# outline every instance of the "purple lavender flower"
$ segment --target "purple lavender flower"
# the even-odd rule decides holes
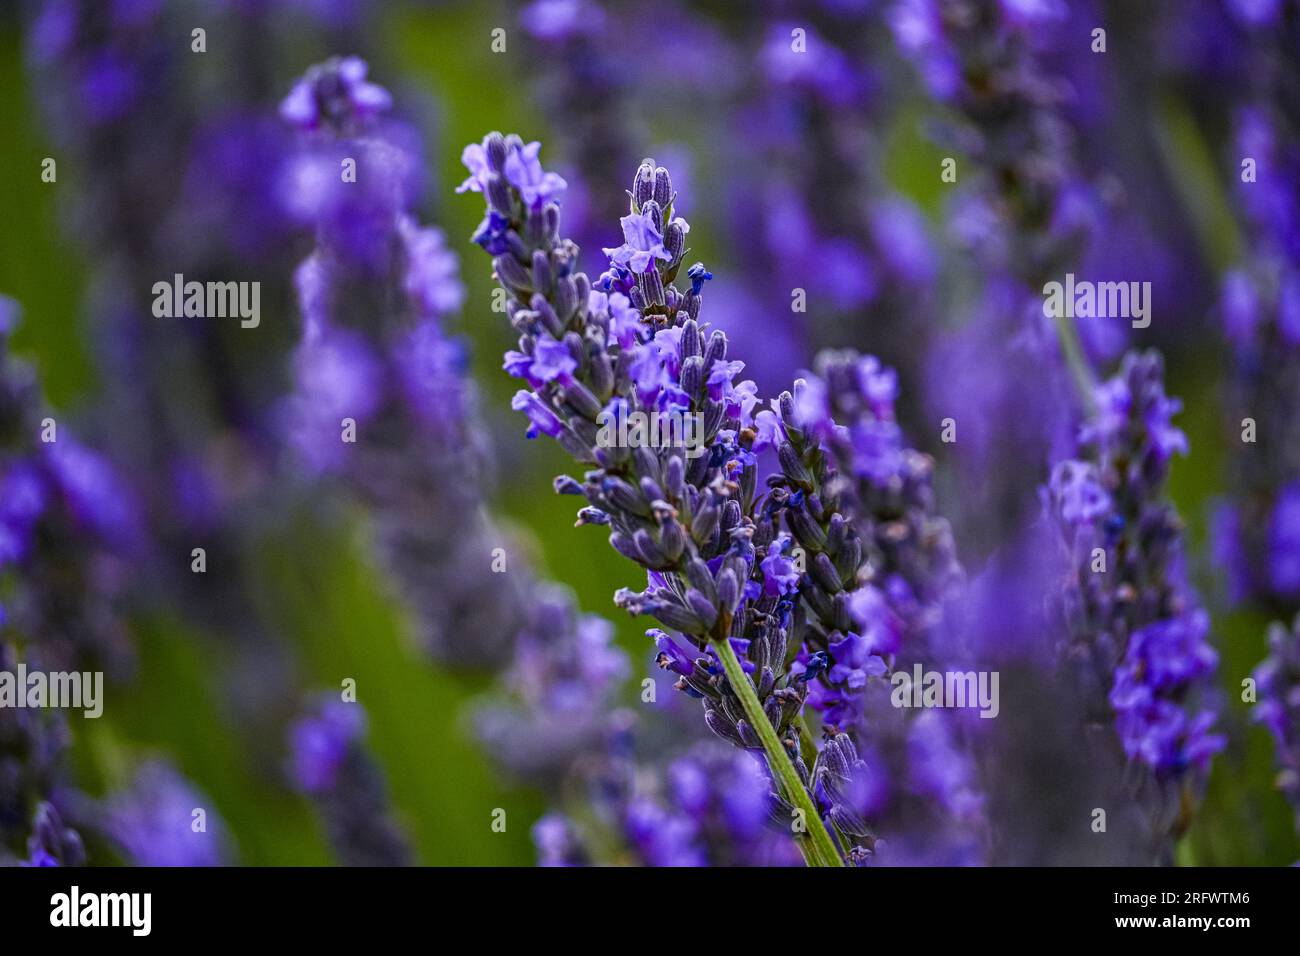
[[[494,760],[515,776],[555,785],[585,751],[600,748],[618,689],[630,670],[626,656],[613,642],[613,629],[605,619],[578,613],[572,595],[560,587],[537,587],[527,623],[517,636],[513,662],[505,674],[501,690],[475,708],[473,716],[476,735],[483,740]]]
[[[418,153],[405,126],[381,123],[368,104],[383,99],[369,92],[359,104],[349,92],[361,69],[331,60],[305,76],[315,102],[329,102],[328,122],[311,126],[303,136],[297,168],[330,170],[315,199],[301,208],[316,232],[317,249],[297,270],[297,283],[305,333],[293,360],[297,391],[285,405],[283,423],[303,462],[319,473],[335,476],[372,510],[375,550],[416,622],[421,641],[434,655],[468,664],[503,660],[524,619],[528,574],[491,575],[492,549],[506,542],[484,513],[483,488],[487,474],[485,440],[475,414],[475,394],[467,379],[464,346],[444,328],[448,317],[464,300],[457,259],[438,228],[418,225],[408,211],[415,190],[409,171],[419,168]],[[373,186],[339,182],[337,156],[345,154],[373,160],[366,173]],[[343,428],[355,428],[354,440],[345,440]]]
[[[280,115],[284,120],[301,129],[314,131],[327,126],[339,132],[351,129],[390,109],[393,102],[387,90],[367,80],[368,66],[360,57],[350,56],[335,59],[311,68],[295,85],[280,105]]]
[[[10,355],[8,331],[15,323],[11,313],[0,327],[0,447],[0,579],[14,577],[18,586],[7,596],[12,626],[39,650],[47,665],[61,670],[104,669],[116,678],[126,675],[133,659],[130,644],[117,612],[124,603],[125,560],[138,553],[142,537],[133,497],[110,462],[74,438],[65,424],[42,442],[46,413],[33,369]]]
[[[639,330],[613,335],[612,294],[594,296],[585,274],[571,272],[577,250],[557,236],[558,206],[536,210],[492,198],[503,182],[499,162],[518,141],[492,133],[481,146],[490,166],[480,182],[494,209],[514,208],[508,252],[495,258],[496,275],[511,296],[511,323],[522,333],[519,350],[507,357],[507,368],[534,384],[513,403],[529,413],[533,431],[546,430],[580,461],[598,466],[582,482],[562,476],[555,486],[588,497],[578,523],[609,526],[611,546],[647,570],[646,591],[621,590],[615,603],[684,634],[683,643],[655,628],[659,664],[679,675],[678,688],[703,703],[705,722],[713,732],[746,750],[772,750],[727,674],[726,654],[735,654],[803,787],[810,785],[795,722],[814,680],[825,671],[852,693],[886,670],[878,654],[896,649],[886,622],[858,634],[847,617],[850,597],[863,583],[864,549],[857,530],[839,509],[845,490],[833,475],[818,440],[839,434],[839,428],[807,411],[826,404],[803,382],[760,422],[753,383],[731,381],[742,365],[727,356],[727,339],[717,331],[706,339],[698,328],[702,282],[683,294],[671,283],[681,267],[680,242],[687,224],[676,218],[661,232],[674,195],[667,171],[645,160],[633,183],[625,247],[609,249],[612,277],[624,268],[634,278],[626,299],[641,315]],[[883,484],[881,507],[898,508],[898,473],[907,468],[918,502],[928,506],[925,461],[907,459],[892,438],[893,375],[865,360],[855,376],[870,416],[854,420],[865,474]],[[667,407],[702,416],[709,453],[691,462],[676,449],[639,442],[628,448],[600,439],[595,422],[612,408],[657,410]],[[761,508],[754,494],[760,429],[781,463]],[[916,593],[943,592],[942,576],[917,567]],[[926,542],[940,560],[953,561],[935,522]],[[801,794],[783,782],[777,805],[793,813]],[[796,542],[809,558],[807,571],[795,568],[787,552]],[[888,583],[901,600],[910,591],[902,574]],[[803,647],[797,667],[786,669],[787,646]],[[846,854],[863,836],[841,834]],[[648,251],[662,235],[665,257]],[[682,645],[693,644],[703,653],[693,657]],[[561,375],[551,353],[564,359]],[[913,599],[907,614],[920,618]]]
[[[650,211],[644,211],[625,216],[620,220],[624,241],[622,246],[603,249],[605,255],[609,256],[612,263],[628,268],[633,273],[645,273],[654,259],[671,261],[673,256],[665,249],[659,219]]]
[[[103,829],[132,865],[164,867],[220,866],[230,862],[231,851],[224,825],[210,799],[191,784],[170,765],[162,762],[148,762],[138,769],[129,788],[112,796],[104,810]]]
[[[1252,719],[1266,728],[1274,737],[1278,768],[1277,787],[1295,809],[1297,830],[1300,830],[1300,620],[1289,629],[1281,623],[1273,623],[1268,632],[1269,654],[1254,673],[1259,696]]]
[[[1212,677],[1218,657],[1207,641],[1209,622],[1184,577],[1180,519],[1164,496],[1172,453],[1188,451],[1186,439],[1170,420],[1180,404],[1163,393],[1163,364],[1157,352],[1127,354],[1118,373],[1097,389],[1096,414],[1080,431],[1079,460],[1057,463],[1045,500],[1064,541],[1069,583],[1060,603],[1066,637],[1060,649],[1069,672],[1080,679],[1085,698],[1091,697],[1094,720],[1111,713],[1128,759],[1147,768],[1156,781],[1153,837],[1162,856],[1161,844],[1186,826],[1185,810],[1196,788],[1204,781],[1210,759],[1224,746],[1224,737],[1211,732],[1215,712],[1196,703],[1198,691]],[[1081,483],[1089,489],[1082,504],[1076,489]]]
[[[1252,63],[1248,85],[1253,97],[1235,110],[1232,166],[1245,156],[1257,163],[1257,182],[1237,182],[1236,196],[1249,240],[1241,260],[1224,274],[1218,310],[1235,359],[1231,387],[1231,444],[1241,450],[1232,458],[1233,520],[1219,525],[1216,546],[1222,556],[1231,556],[1236,600],[1249,599],[1288,619],[1300,609],[1300,498],[1295,477],[1300,470],[1296,417],[1290,413],[1300,392],[1300,226],[1291,200],[1300,181],[1300,153],[1295,144],[1295,120],[1275,104],[1299,74],[1291,58],[1273,52],[1278,39],[1271,31],[1260,31],[1243,38],[1242,61]],[[1248,417],[1256,433],[1247,441],[1243,432]]]
[[[608,754],[592,785],[592,805],[601,826],[600,842],[617,842],[620,860],[650,866],[690,867],[715,866],[794,865],[799,861],[791,843],[781,834],[789,819],[773,795],[766,772],[752,755],[728,748],[714,740],[699,743],[669,760],[663,769],[636,763],[628,753],[616,747]],[[549,849],[552,865],[558,852],[576,855],[573,847],[585,845],[572,826],[563,835],[548,818],[548,828],[538,830],[559,844]],[[538,841],[542,861],[548,860],[548,847]],[[586,855],[577,857],[580,862],[590,862]],[[595,843],[590,832],[584,841]]]
[[[726,397],[730,382],[726,337],[717,331],[706,339],[697,323],[701,300],[696,286],[684,295],[671,284],[681,266],[686,223],[675,219],[663,230],[675,194],[667,171],[647,160],[639,167],[631,192],[632,212],[662,236],[667,258],[649,255],[626,297],[642,316],[627,353],[611,330],[611,294],[595,297],[586,275],[571,272],[577,249],[558,236],[559,207],[553,203],[539,208],[499,197],[506,183],[505,159],[521,146],[519,138],[490,134],[481,147],[491,166],[481,185],[494,210],[511,210],[510,251],[495,258],[496,275],[509,294],[510,321],[522,334],[519,351],[507,364],[516,369],[562,342],[580,365],[563,377],[536,376],[539,385],[516,396],[515,407],[526,409],[535,429],[546,429],[579,460],[599,466],[582,481],[557,479],[557,488],[580,490],[589,501],[578,523],[609,526],[611,546],[647,570],[649,587],[643,592],[620,590],[615,601],[630,612],[649,614],[671,629],[684,631],[698,648],[724,640],[739,648],[757,678],[757,692],[777,735],[785,737],[794,772],[808,780],[794,741],[792,724],[805,696],[802,680],[783,672],[793,601],[789,596],[761,596],[762,562],[777,530],[775,512],[756,525],[745,513],[752,506],[757,464],[724,437],[752,423],[727,418],[729,405],[740,415],[743,402]],[[714,450],[691,461],[678,448],[639,443],[629,448],[600,438],[597,420],[616,398],[637,411],[668,409],[702,417],[704,443]],[[724,678],[723,656],[713,646],[679,685],[704,701],[706,724],[742,748],[771,749],[745,715],[746,705]],[[722,485],[710,475],[723,476],[735,489]],[[710,390],[711,372],[724,369]]]
[[[28,859],[20,863],[21,866],[39,867],[80,866],[85,864],[86,858],[80,835],[73,829],[65,826],[58,812],[51,803],[40,803],[36,809],[31,836],[28,843]]]
[[[75,829],[65,827],[55,806],[70,790],[64,758],[70,742],[67,725],[59,712],[3,707],[0,711],[0,865],[26,864],[40,866],[84,864],[85,854],[80,836]],[[17,649],[11,640],[4,607],[0,604],[0,671],[15,672],[18,661]]]
[[[365,746],[366,714],[359,703],[343,701],[331,694],[321,693],[289,731],[291,755],[290,770],[295,786],[312,800],[323,817],[330,842],[341,864],[349,866],[403,866],[412,862],[412,852],[399,826],[393,821],[382,773]]]
[[[568,184],[557,173],[543,171],[538,156],[541,144],[537,141],[527,144],[518,144],[508,150],[503,168],[506,179],[518,192],[523,201],[532,208],[537,208],[559,198]]]
[[[571,821],[558,813],[550,813],[537,821],[530,834],[537,849],[539,867],[553,867],[580,866],[586,864],[589,858]]]

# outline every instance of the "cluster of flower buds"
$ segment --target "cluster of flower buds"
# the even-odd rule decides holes
[[[581,479],[559,476],[556,491],[587,497],[577,523],[609,527],[611,547],[647,570],[646,590],[620,589],[615,602],[632,613],[650,615],[707,654],[694,660],[672,637],[653,629],[663,664],[679,673],[683,690],[703,698],[710,728],[743,747],[762,748],[768,728],[753,727],[743,699],[725,672],[727,657],[740,659],[760,705],[805,790],[809,774],[801,756],[794,720],[802,707],[809,675],[786,671],[786,650],[803,617],[795,601],[799,576],[785,552],[792,545],[771,509],[758,515],[755,407],[758,403],[753,382],[734,382],[744,363],[729,358],[726,334],[704,331],[699,322],[702,286],[711,276],[701,264],[687,270],[692,286],[683,292],[672,285],[682,266],[688,223],[673,215],[674,193],[668,172],[647,159],[635,174],[621,246],[605,249],[611,265],[596,287],[576,268],[577,246],[561,237],[558,198],[566,184],[537,161],[539,145],[494,133],[463,153],[470,176],[461,188],[484,193],[489,207],[475,240],[493,255],[495,275],[507,292],[510,321],[520,334],[519,349],[506,354],[505,369],[529,384],[512,402],[530,421],[529,435],[548,434],[580,462],[593,466]],[[623,428],[635,415],[640,422],[663,418],[696,422],[691,441],[656,441]]]
[[[291,775],[295,786],[318,807],[339,862],[348,866],[400,866],[412,863],[412,853],[404,835],[392,818],[383,774],[365,746],[367,716],[360,704],[321,694],[290,729]]]
[[[1300,618],[1289,628],[1278,621],[1270,627],[1268,635],[1269,654],[1255,672],[1259,700],[1253,718],[1271,732],[1275,740],[1278,768],[1277,787],[1296,810],[1296,827],[1300,830]]]
[[[715,866],[794,865],[800,858],[785,835],[791,816],[771,792],[770,782],[759,759],[714,740],[702,741],[663,763],[639,763],[634,756],[630,730],[631,715],[616,713],[603,758],[586,773],[591,809],[579,819],[555,811],[540,819],[532,831],[541,866],[572,866],[604,861],[654,866]],[[619,718],[628,718],[620,728]]]
[[[68,791],[63,760],[69,741],[68,728],[60,712],[24,708],[2,707],[0,711],[0,866],[25,861],[31,865],[80,865],[85,862],[85,853],[80,836],[75,830],[64,826],[54,802]],[[16,674],[18,661],[15,646],[4,639],[5,622],[4,611],[0,607],[0,670]]]
[[[1096,411],[1079,434],[1078,457],[1054,465],[1043,500],[1062,535],[1069,569],[1060,607],[1066,637],[1059,650],[1068,670],[1080,683],[1094,721],[1113,717],[1127,757],[1151,770],[1157,790],[1156,830],[1174,835],[1186,824],[1184,791],[1203,782],[1211,758],[1225,745],[1224,737],[1211,732],[1215,712],[1197,707],[1197,690],[1211,679],[1218,657],[1208,642],[1209,621],[1185,578],[1181,520],[1167,497],[1165,487],[1173,454],[1187,452],[1186,436],[1171,423],[1182,404],[1164,394],[1162,359],[1155,351],[1127,354],[1118,373],[1096,389]]]
[[[353,57],[314,66],[281,104],[281,116],[301,131],[298,181],[317,185],[299,191],[297,205],[316,236],[316,249],[296,274],[305,332],[294,358],[297,389],[286,416],[293,443],[310,470],[340,478],[371,511],[375,552],[414,619],[420,643],[439,660],[478,666],[503,661],[525,616],[525,573],[491,574],[495,548],[509,543],[485,515],[486,443],[474,413],[475,393],[467,378],[465,349],[443,326],[464,298],[457,260],[440,229],[418,225],[409,212],[418,188],[418,151],[409,128],[384,116],[391,99],[383,89],[366,80],[366,64]],[[360,171],[355,183],[340,180],[340,156],[352,157]]]
[[[110,462],[80,442],[45,409],[34,369],[9,354],[9,336],[16,322],[17,306],[0,297],[0,578],[12,574],[21,582],[8,598],[7,625],[24,637],[29,650],[38,650],[44,666],[64,670],[101,669],[118,678],[132,667],[132,648],[117,613],[123,603],[126,578],[123,562],[140,549],[141,535],[133,500]]]

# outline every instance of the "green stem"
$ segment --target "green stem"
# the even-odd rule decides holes
[[[1088,363],[1073,321],[1064,315],[1054,315],[1053,320],[1056,327],[1062,350],[1087,417],[1091,418],[1096,408],[1095,390],[1096,384],[1092,371]]]
[[[845,865],[837,849],[779,740],[776,731],[764,712],[749,678],[744,671],[729,640],[725,639],[714,643],[732,688],[739,699],[747,719],[760,738],[771,770],[792,804],[803,811],[811,845],[811,852],[800,844],[809,865],[838,866]]]

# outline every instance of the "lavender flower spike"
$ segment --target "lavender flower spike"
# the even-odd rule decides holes
[[[729,359],[727,337],[717,330],[707,337],[699,326],[700,284],[683,293],[672,284],[682,267],[688,225],[675,217],[669,172],[644,163],[654,174],[653,189],[633,188],[627,244],[614,252],[598,289],[576,267],[578,248],[560,235],[560,207],[525,195],[509,174],[516,164],[536,158],[520,138],[493,133],[466,155],[496,231],[495,275],[507,292],[509,319],[521,338],[505,367],[528,384],[515,403],[529,413],[532,435],[544,430],[589,469],[582,480],[563,478],[556,487],[581,491],[589,502],[578,523],[609,526],[611,547],[646,569],[649,587],[643,592],[620,590],[615,602],[631,612],[649,614],[708,654],[699,659],[698,672],[682,679],[705,701],[706,721],[715,732],[742,747],[763,750],[783,795],[800,811],[811,832],[805,846],[811,862],[842,864],[812,802],[794,723],[806,695],[806,680],[785,670],[787,640],[795,622],[792,596],[764,586],[763,562],[776,538],[774,518],[756,515],[757,460],[753,452],[753,384],[733,381],[744,364]],[[695,442],[615,438],[609,426],[634,413],[692,420]]]
[[[1277,787],[1295,809],[1297,830],[1300,830],[1300,617],[1289,628],[1280,623],[1273,623],[1268,635],[1269,654],[1254,673],[1260,697],[1252,719],[1268,729],[1275,739],[1278,770]]]
[[[1143,789],[1151,806],[1153,852],[1167,857],[1170,839],[1184,831],[1196,788],[1204,781],[1212,756],[1224,746],[1224,737],[1211,732],[1215,713],[1196,705],[1200,688],[1209,683],[1218,659],[1207,639],[1209,620],[1185,578],[1181,522],[1164,492],[1172,455],[1188,451],[1185,435],[1171,423],[1181,403],[1164,395],[1161,355],[1153,351],[1126,355],[1119,373],[1096,389],[1094,416],[1080,431],[1076,459],[1057,462],[1043,497],[1058,526],[1069,566],[1068,582],[1060,604],[1066,638],[1060,651],[1068,671],[1080,682],[1084,699],[1091,699],[1092,719],[1101,723],[1112,716],[1126,757],[1149,772]]]
[[[367,721],[363,708],[356,702],[345,702],[329,694],[322,694],[290,729],[291,753],[290,773],[296,788],[318,805],[332,845],[342,864],[349,866],[403,866],[412,863],[412,851],[396,823],[391,818],[383,775],[364,746]]]

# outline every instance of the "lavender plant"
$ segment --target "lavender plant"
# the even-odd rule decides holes
[[[1045,496],[1068,553],[1069,569],[1059,619],[1065,631],[1060,650],[1068,671],[1081,681],[1084,699],[1092,702],[1090,721],[1104,723],[1113,720],[1127,758],[1148,772],[1139,783],[1139,798],[1149,806],[1153,857],[1167,860],[1170,840],[1184,832],[1211,759],[1226,743],[1212,730],[1216,715],[1197,700],[1215,670],[1218,657],[1208,641],[1209,619],[1185,579],[1181,522],[1164,491],[1172,456],[1187,451],[1186,437],[1171,421],[1182,405],[1163,393],[1163,363],[1157,352],[1127,354],[1117,375],[1096,389],[1095,413],[1079,433],[1078,456],[1055,464]]]
[[[0,296],[0,670],[15,674],[20,661],[35,671],[106,671],[117,681],[130,674],[135,657],[122,615],[126,611],[125,582],[130,560],[139,555],[142,532],[132,497],[109,461],[78,442],[44,409],[34,369],[8,354],[9,336],[16,322],[17,307]],[[219,822],[213,814],[213,829],[195,837],[190,827],[193,788],[181,775],[161,762],[141,769],[137,788],[114,792],[107,809],[75,788],[65,763],[71,732],[59,710],[6,706],[0,706],[0,863],[22,862],[33,866],[82,865],[88,858],[85,836],[114,847],[125,861],[149,866],[218,861]],[[157,806],[170,794],[176,795],[171,815],[166,823],[157,822]],[[153,800],[153,811],[127,812],[143,799]]]
[[[410,214],[419,166],[410,128],[383,119],[392,97],[367,79],[362,60],[335,59],[310,70],[282,103],[281,115],[301,131],[303,149],[293,175],[303,219],[315,229],[317,249],[296,272],[305,335],[292,361],[298,390],[286,416],[290,438],[308,467],[321,474],[337,473],[373,513],[375,546],[382,565],[417,618],[419,642],[438,658],[479,665],[503,659],[526,614],[517,574],[492,574],[495,548],[508,543],[485,515],[481,491],[487,476],[482,433],[474,423],[474,395],[464,376],[464,346],[443,332],[442,323],[464,298],[455,257],[437,228],[419,226]],[[359,171],[353,183],[343,170],[350,161]]]
[[[85,862],[85,851],[81,836],[76,829],[64,824],[56,805],[63,803],[69,789],[65,761],[69,738],[68,726],[58,713],[6,706],[0,709],[0,865],[31,865],[35,866],[80,865]],[[5,613],[0,604],[0,671],[16,672],[18,660],[15,646],[7,639]]]
[[[876,485],[861,504],[864,525],[873,536],[869,555],[820,438],[836,436],[825,385],[801,380],[768,408],[760,408],[753,382],[734,382],[744,364],[729,357],[726,335],[701,332],[700,305],[708,271],[699,263],[688,270],[690,290],[676,289],[688,224],[672,216],[674,197],[669,172],[647,160],[636,173],[622,246],[605,249],[612,263],[596,288],[574,267],[575,246],[559,236],[559,180],[537,162],[537,145],[493,134],[464,152],[471,175],[462,188],[485,192],[490,209],[475,238],[494,256],[495,275],[511,295],[509,310],[521,347],[506,356],[506,369],[530,384],[512,403],[530,417],[529,436],[546,432],[591,469],[582,478],[557,477],[556,490],[587,497],[578,523],[609,526],[611,546],[647,570],[646,591],[620,590],[614,600],[632,613],[647,614],[681,636],[652,628],[661,666],[679,675],[678,688],[701,700],[709,729],[741,748],[764,751],[784,808],[801,821],[824,814],[835,821],[843,852],[857,862],[868,858],[875,841],[855,805],[864,798],[863,767],[850,738],[837,731],[861,717],[861,693],[869,678],[887,674],[903,626],[923,632],[957,571],[944,524],[925,511],[929,507],[926,460],[904,449],[892,418],[893,378],[870,358],[832,370],[839,378],[858,376],[864,401],[849,432],[853,472]],[[642,439],[616,440],[613,425],[663,413],[699,416],[703,426],[700,453]],[[807,771],[800,713],[815,696],[830,741]],[[827,834],[810,824],[811,838],[803,848],[810,862],[837,863],[843,858]],[[758,451],[773,448],[780,467],[761,496],[757,489]],[[892,590],[895,608],[874,585],[868,560],[883,545],[891,551],[878,582]]]
[[[9,353],[9,338],[18,320],[18,307],[10,300],[0,297],[0,577],[17,576],[19,585],[7,600],[9,625],[40,649],[45,665],[61,670],[102,669],[120,679],[131,671],[133,652],[118,613],[124,605],[127,561],[140,547],[141,535],[131,497],[114,468],[101,455],[77,441],[44,404],[35,370]]]
[[[144,761],[135,770],[127,784],[93,809],[97,827],[130,865],[154,867],[224,866],[232,861],[234,852],[231,837],[208,797],[165,760]]]
[[[1059,326],[1067,317],[1045,318],[1040,291],[1046,282],[1062,279],[1068,269],[1092,265],[1093,237],[1117,227],[1111,217],[1115,202],[1098,183],[1101,177],[1081,164],[1080,138],[1070,119],[1081,112],[1070,100],[1072,87],[1056,74],[1041,50],[1064,24],[1065,5],[1047,4],[1018,8],[992,0],[901,0],[890,13],[900,52],[914,64],[938,105],[944,146],[963,155],[949,211],[949,231],[967,253],[979,291],[965,325],[939,340],[930,359],[929,408],[954,420],[963,487],[974,489],[970,507],[958,516],[961,541],[975,553],[988,553],[1034,521],[1033,493],[1044,460],[1068,441],[1079,400],[1090,401],[1093,385],[1087,357],[1108,358],[1122,345],[1124,333],[1119,322],[1095,322],[1067,335]]]
[[[418,227],[409,212],[417,153],[405,128],[385,121],[392,97],[367,79],[363,62],[336,58],[309,71],[283,103],[282,114],[302,131],[302,179],[319,184],[317,193],[299,198],[316,231],[317,248],[297,273],[306,334],[293,362],[299,386],[287,418],[294,444],[317,471],[338,476],[370,508],[382,563],[419,619],[422,642],[438,657],[463,664],[497,662],[513,654],[500,697],[479,707],[473,721],[497,762],[516,775],[555,782],[579,751],[598,737],[612,696],[628,668],[606,621],[579,613],[571,593],[539,581],[487,511],[486,441],[462,346],[443,326],[464,297],[455,257],[436,228]],[[345,182],[338,172],[345,157],[357,162],[358,182]],[[343,419],[356,427],[356,443],[344,442]]]
[[[855,582],[837,589],[820,555],[799,589],[817,616],[811,618],[795,667],[805,667],[823,653],[828,665],[811,687],[809,704],[821,714],[829,740],[819,766],[837,754],[835,775],[853,799],[832,801],[842,812],[868,816],[876,829],[886,833],[894,860],[965,863],[983,861],[986,823],[976,761],[962,718],[949,711],[914,715],[896,706],[891,690],[894,674],[967,665],[972,657],[960,638],[964,626],[954,610],[965,580],[948,523],[938,512],[932,483],[934,460],[906,445],[894,412],[898,377],[875,358],[850,352],[824,352],[817,361],[818,374],[803,380],[795,401],[796,420],[827,452],[834,466],[812,465],[820,495],[840,500],[842,512],[858,533],[862,555]],[[864,749],[862,762],[849,737],[835,731],[846,728]],[[837,602],[843,600],[848,613],[847,625]],[[815,543],[800,539],[811,554]]]
[[[1273,624],[1268,631],[1269,654],[1259,666],[1254,675],[1260,697],[1252,718],[1265,727],[1274,737],[1277,756],[1277,788],[1295,809],[1297,830],[1300,831],[1300,620],[1288,628],[1280,623]]]
[[[589,807],[581,820],[555,811],[541,818],[532,830],[541,866],[587,865],[594,862],[665,866],[793,865],[800,859],[792,843],[781,834],[788,824],[771,792],[770,779],[753,754],[731,748],[717,740],[699,742],[671,760],[658,773],[633,759],[630,744],[632,715],[624,712],[612,715],[609,749],[596,766],[586,768]]]
[[[1300,179],[1300,151],[1296,147],[1300,118],[1293,95],[1300,73],[1287,45],[1295,39],[1296,26],[1280,6],[1251,17],[1246,10],[1231,9],[1235,30],[1229,30],[1247,67],[1237,83],[1247,91],[1231,117],[1234,130],[1229,166],[1234,174],[1236,209],[1246,240],[1241,256],[1223,276],[1218,312],[1234,358],[1228,424],[1231,443],[1238,449],[1232,460],[1233,501],[1224,503],[1216,515],[1216,553],[1228,579],[1231,600],[1250,601],[1287,620],[1300,611],[1300,462],[1294,408],[1300,393],[1300,224],[1294,212],[1294,199]]]
[[[632,185],[632,212],[622,220],[625,243],[606,250],[612,264],[596,290],[584,273],[574,271],[577,248],[558,234],[563,179],[541,168],[538,144],[493,134],[464,152],[471,175],[461,187],[485,193],[490,208],[474,239],[492,256],[496,276],[508,293],[511,324],[521,333],[520,349],[507,355],[506,368],[533,386],[517,393],[512,405],[530,418],[529,435],[551,435],[578,461],[596,466],[579,481],[566,475],[556,479],[556,490],[588,498],[578,522],[609,527],[612,547],[647,570],[650,586],[643,592],[621,589],[615,602],[633,613],[645,613],[685,635],[705,656],[694,660],[669,634],[654,630],[664,664],[681,674],[686,688],[702,697],[709,728],[744,747],[763,750],[782,797],[797,811],[810,835],[801,842],[811,863],[843,863],[807,791],[808,777],[792,723],[807,696],[807,677],[786,672],[785,656],[794,609],[794,575],[779,566],[786,539],[776,543],[773,518],[755,519],[756,461],[751,450],[755,436],[741,434],[754,405],[752,385],[733,383],[744,364],[727,358],[727,337],[718,331],[706,338],[697,321],[707,271],[699,264],[688,269],[692,286],[683,293],[671,283],[681,268],[688,224],[671,214],[675,196],[667,170],[643,162]],[[705,454],[688,459],[685,449],[613,442],[596,423],[627,423],[631,414],[652,412],[700,415]],[[737,653],[737,644],[756,680],[751,680]],[[841,542],[849,533],[840,521]]]
[[[91,410],[92,427],[141,506],[145,549],[129,582],[134,597],[149,608],[179,611],[185,622],[239,650],[226,656],[225,691],[261,769],[272,776],[276,757],[258,728],[285,719],[292,666],[288,650],[262,619],[249,588],[249,554],[287,508],[296,484],[273,478],[280,449],[267,411],[285,388],[285,359],[292,342],[290,323],[274,321],[290,300],[292,222],[277,192],[290,144],[266,109],[275,88],[274,39],[291,32],[307,42],[316,31],[309,21],[282,18],[284,4],[228,5],[202,18],[212,38],[228,38],[232,48],[195,56],[188,48],[195,21],[191,5],[46,0],[33,6],[27,53],[30,73],[59,162],[87,172],[59,178],[62,209],[89,266],[84,318],[92,339],[100,389]],[[154,286],[179,274],[187,280],[257,284],[259,307],[256,327],[244,327],[238,316],[155,315]],[[196,547],[203,551],[202,574],[193,565]]]
[[[295,787],[314,802],[324,820],[329,840],[340,862],[348,866],[402,866],[411,864],[413,855],[408,842],[390,813],[383,774],[365,747],[366,715],[360,703],[343,701],[333,694],[321,694],[305,708],[304,714],[290,727],[291,775]]]

